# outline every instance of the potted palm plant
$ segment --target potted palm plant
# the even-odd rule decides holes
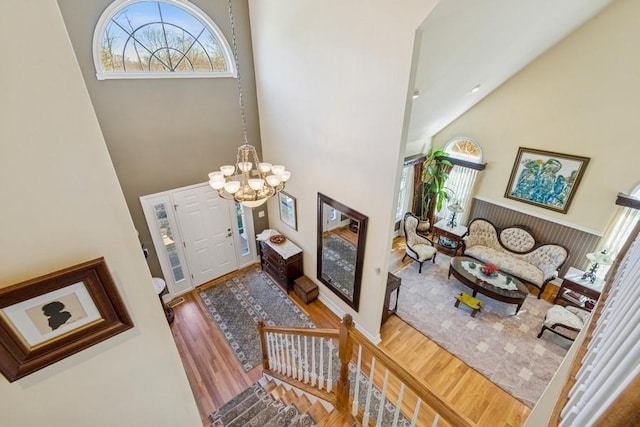
[[[444,201],[450,199],[453,193],[451,189],[445,186],[450,171],[453,165],[448,159],[446,153],[443,149],[433,150],[433,147],[427,154],[423,164],[421,179],[422,184],[421,193],[422,202],[420,216],[424,221],[429,220],[432,224],[434,214],[442,209]]]

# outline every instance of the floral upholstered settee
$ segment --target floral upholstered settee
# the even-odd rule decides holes
[[[478,218],[470,222],[467,234],[463,239],[464,245],[464,254],[483,262],[495,264],[503,271],[539,288],[538,299],[549,282],[557,277],[559,268],[564,264],[569,254],[566,248],[558,244],[539,244],[528,230],[522,226],[511,226],[498,230],[489,220]]]

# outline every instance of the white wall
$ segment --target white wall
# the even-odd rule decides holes
[[[321,192],[369,217],[360,309],[354,316],[356,322],[373,336],[378,334],[389,253],[400,160],[405,155],[401,143],[415,31],[437,1],[406,0],[401,7],[391,0],[362,1],[348,0],[309,1],[285,0],[253,1],[249,2],[256,73],[263,152],[266,161],[285,164],[293,173],[286,190],[298,200],[298,232],[294,231],[280,222],[275,201],[268,204],[271,226],[283,232],[304,249],[304,268],[306,275],[316,281],[316,223],[317,193]],[[349,311],[347,306],[320,284],[321,298],[327,298],[342,310]]]
[[[7,0],[0,3],[0,36],[7,41],[3,49],[5,64],[0,73],[0,195],[2,202],[0,226],[0,288],[99,256],[104,256],[135,325],[132,329],[12,383],[0,376],[0,423],[4,426],[200,426],[201,422],[179,356],[156,295],[121,191],[55,0]]]
[[[462,135],[476,139],[483,148],[487,169],[481,174],[478,194],[517,210],[523,210],[578,226],[596,233],[603,233],[612,216],[617,192],[628,192],[639,183],[640,177],[637,171],[637,160],[640,156],[637,122],[640,115],[640,57],[638,53],[640,2],[632,0],[618,0],[536,60],[435,136],[433,145],[440,148],[451,138]],[[591,161],[566,215],[512,200],[503,197],[519,146],[590,157]]]

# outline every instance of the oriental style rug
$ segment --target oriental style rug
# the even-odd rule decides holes
[[[199,295],[209,314],[229,344],[244,370],[248,371],[262,362],[261,345],[257,325],[260,318],[269,326],[294,327],[315,327],[314,323],[299,308],[262,270],[256,267],[242,272],[216,285],[200,290]]]
[[[464,291],[470,293],[470,289],[453,277],[447,279],[450,257],[438,253],[436,264],[430,265],[418,275],[418,263],[411,263],[395,275],[402,279],[399,295],[397,315],[406,322],[482,374],[491,381],[528,406],[533,407],[556,371],[571,344],[568,340],[547,332],[539,339],[537,338],[545,313],[552,305],[534,295],[528,296],[518,314],[514,316],[516,305],[495,301],[483,295],[476,296],[485,304],[475,318],[470,317],[471,309],[461,304],[458,308],[454,307],[455,296]]]
[[[352,244],[341,238],[332,234],[328,234],[323,239],[322,262],[322,268],[323,274],[329,277],[332,285],[351,300],[353,299],[356,256],[356,249]]]

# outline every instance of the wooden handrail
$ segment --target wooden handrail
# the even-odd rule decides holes
[[[311,336],[328,338],[335,339],[339,339],[339,329],[306,328],[301,328],[281,327],[267,326],[263,324],[263,328],[264,332],[287,334],[292,335]]]
[[[414,375],[398,364],[384,351],[371,343],[367,338],[353,327],[353,318],[347,313],[342,320],[340,329],[298,328],[266,326],[263,321],[259,321],[258,326],[263,356],[263,370],[270,375],[304,390],[335,404],[337,410],[345,414],[349,413],[350,395],[349,364],[352,358],[354,341],[365,348],[382,365],[418,397],[435,411],[445,420],[452,425],[464,427],[471,427],[477,424],[455,411],[437,394],[426,385],[415,379]],[[340,371],[335,393],[324,391],[274,371],[270,369],[266,333],[275,333],[293,335],[319,337],[334,339],[338,339],[338,347],[340,363]]]
[[[475,426],[476,423],[464,416],[456,412],[437,394],[425,385],[417,380],[414,375],[394,361],[388,354],[378,347],[372,344],[367,338],[354,328],[349,328],[349,335],[352,342],[356,342],[361,345],[375,357],[377,361],[385,367],[429,406],[435,410],[443,418],[452,425],[459,426]]]

